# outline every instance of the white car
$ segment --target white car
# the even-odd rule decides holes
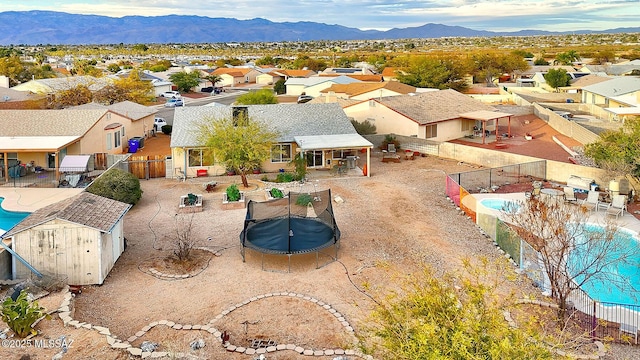
[[[160,95],[161,97],[170,98],[180,98],[181,96],[181,94],[177,91],[168,91],[166,92],[165,92]]]
[[[154,128],[156,132],[157,132],[161,131],[162,127],[166,125],[167,125],[167,123],[165,119],[160,117],[155,117],[154,122]]]

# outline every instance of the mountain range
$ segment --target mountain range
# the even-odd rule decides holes
[[[260,18],[241,20],[230,18],[213,18],[193,15],[141,16],[126,16],[121,18],[93,15],[84,15],[35,10],[20,12],[12,11],[0,12],[0,45],[26,45],[49,44],[72,45],[92,44],[181,43],[259,42],[334,40],[370,40],[424,38],[459,37],[521,36],[602,33],[625,33],[640,32],[640,27],[611,29],[597,32],[588,30],[565,32],[557,32],[533,30],[523,30],[515,32],[502,32],[480,31],[458,26],[450,26],[432,23],[417,27],[396,28],[385,31],[359,29],[313,22],[274,22]]]

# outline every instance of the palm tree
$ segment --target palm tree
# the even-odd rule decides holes
[[[222,80],[221,76],[213,74],[212,74],[205,77],[206,80],[210,81],[213,87],[216,87],[216,83],[222,81]]]

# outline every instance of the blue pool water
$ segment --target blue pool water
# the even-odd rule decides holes
[[[594,279],[583,284],[582,289],[593,299],[602,302],[609,302],[621,304],[636,305],[640,305],[640,254],[635,253],[633,258],[626,262],[618,262],[613,265],[606,267],[602,270],[620,279],[624,279],[632,289],[621,289],[612,285],[610,281],[603,281]],[[629,250],[639,246],[637,236],[620,228],[616,236],[616,241],[620,241],[621,246],[614,248],[607,252],[607,256],[611,256],[611,259],[619,258],[621,254],[628,253]],[[584,264],[589,262],[595,254],[591,251],[582,251],[578,247],[570,256],[570,264]],[[589,224],[591,225],[585,225],[587,231],[604,232],[603,226]],[[578,280],[581,282],[584,277],[577,276]]]
[[[5,198],[0,197],[0,235],[4,233],[29,215],[31,213],[25,212],[16,212],[4,210],[2,207],[2,202]]]
[[[510,200],[499,198],[485,198],[480,201],[481,204],[486,207],[491,209],[498,210],[504,210],[505,206],[509,203],[516,203],[512,200]],[[517,205],[516,208],[517,210]]]

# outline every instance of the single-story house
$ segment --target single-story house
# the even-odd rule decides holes
[[[374,145],[358,134],[340,106],[335,103],[312,104],[308,103],[303,105],[282,104],[237,106],[206,106],[177,108],[175,112],[171,141],[172,160],[174,177],[194,177],[198,175],[198,170],[206,170],[209,175],[222,175],[225,171],[224,164],[215,164],[205,156],[206,150],[198,140],[198,125],[209,119],[231,118],[238,114],[267,123],[279,136],[278,143],[273,146],[270,160],[265,161],[260,168],[265,172],[276,172],[284,168],[293,168],[289,163],[297,152],[303,152],[307,160],[307,169],[327,169],[333,167],[338,160],[343,160],[348,156],[355,156],[359,152],[366,157],[367,168],[370,169],[370,150]]]
[[[256,77],[256,84],[270,85],[275,84],[277,81],[282,80],[286,81],[288,79],[292,77],[303,78],[307,78],[316,75],[316,72],[309,70],[299,70],[277,69],[272,70],[261,74]]]
[[[19,163],[33,165],[32,169],[38,166],[46,171],[56,171],[56,179],[59,179],[59,166],[63,158],[67,155],[92,155],[97,153],[110,154],[122,154],[126,147],[128,138],[135,136],[144,136],[144,132],[138,131],[139,125],[134,125],[132,119],[107,109],[65,109],[63,110],[0,110],[0,173],[0,182],[9,182],[9,168]]]
[[[99,90],[113,81],[107,77],[98,78],[84,75],[86,76],[75,76],[60,78],[36,79],[25,82],[17,85],[12,88],[17,91],[27,91],[38,94],[51,94],[59,91],[72,89],[80,85],[85,85],[90,90],[94,92]]]
[[[289,78],[285,83],[287,95],[298,96],[304,93],[311,96],[315,97],[319,96],[321,91],[330,87],[335,84],[345,84],[361,82],[348,76],[342,75],[343,76],[329,77],[314,76],[307,78]]]
[[[154,121],[155,115],[157,112],[157,108],[141,105],[127,100],[113,104],[107,106],[95,103],[90,103],[74,107],[69,109],[104,109],[109,110],[114,113],[130,119],[131,123],[125,130],[125,135],[122,140],[123,144],[126,145],[131,137],[149,137],[153,135]]]
[[[324,96],[331,96],[332,93],[334,97],[358,100],[367,100],[373,98],[379,98],[391,96],[404,95],[417,92],[415,87],[395,81],[393,82],[379,82],[375,83],[367,82],[344,84],[335,84],[326,89],[322,90],[321,93]]]
[[[579,70],[583,72],[596,73],[605,73],[612,76],[623,76],[636,74],[640,73],[640,59],[635,59],[637,60],[628,61],[620,63],[603,65],[585,65]]]
[[[635,96],[640,93],[640,78],[631,76],[624,76],[620,77],[615,77],[608,80],[591,85],[582,88],[582,103],[598,105],[609,108],[622,107],[629,107],[626,103],[618,101],[614,98],[626,95]]]
[[[123,226],[123,219],[131,205],[85,192],[78,195],[42,208],[32,213],[2,236],[2,240],[17,256],[12,256],[12,279],[23,279],[29,277],[32,271],[26,264],[32,267],[41,274],[54,276],[64,280],[69,285],[85,285],[102,284],[117,260],[124,251],[125,245]]]
[[[220,76],[221,80],[217,85],[222,86],[235,86],[236,84],[255,83],[256,81],[256,77],[262,73],[252,68],[242,67],[236,67],[230,68],[222,67],[213,71],[211,74]]]
[[[488,112],[494,112],[494,108],[459,92],[451,89],[371,99],[352,105],[346,106],[344,110],[347,116],[359,122],[367,120],[376,126],[377,134],[395,134],[409,136],[436,141],[446,141],[476,134],[478,130],[495,130],[496,122],[503,118],[510,118],[510,114],[496,112],[493,118],[486,116]],[[477,111],[480,116],[463,117],[462,114],[472,114]]]

